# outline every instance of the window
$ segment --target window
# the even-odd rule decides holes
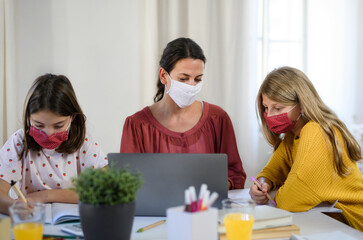
[[[285,65],[295,67],[304,71],[306,70],[306,0],[259,0],[258,5],[258,21],[259,19],[258,28],[258,81],[257,83],[259,87],[266,74],[277,67]]]

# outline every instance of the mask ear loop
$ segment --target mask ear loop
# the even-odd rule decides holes
[[[287,113],[293,110],[298,104],[296,104],[288,111],[287,112]]]
[[[69,134],[72,121],[73,121],[73,118],[72,115],[69,123],[69,126],[67,128],[67,134]]]
[[[165,87],[167,91],[165,92],[168,94],[169,94],[171,87],[172,89],[173,81],[174,81],[170,76],[168,73],[169,72],[166,72],[168,76],[171,81],[171,85],[169,89],[168,90],[167,83],[164,84]]]
[[[300,115],[298,117],[294,122],[297,122],[299,120],[302,115],[303,117],[303,113],[300,113]],[[298,103],[294,105],[293,108],[292,107],[289,111],[285,112],[287,113],[293,110],[298,104]]]

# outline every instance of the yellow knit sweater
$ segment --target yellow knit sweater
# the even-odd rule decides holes
[[[314,207],[322,202],[328,202],[331,204],[338,200],[336,207],[343,211],[343,215],[351,226],[363,232],[363,178],[356,164],[350,160],[344,147],[343,158],[344,163],[351,169],[350,174],[345,177],[340,177],[336,172],[334,168],[332,147],[325,136],[319,124],[313,122],[309,122],[302,128],[299,138],[295,139],[291,136],[287,135],[274,153],[267,165],[257,177],[265,177],[271,180],[275,187],[279,187],[275,199],[278,207],[290,211],[297,212],[306,211]],[[336,131],[341,146],[344,146],[343,139],[340,133]]]

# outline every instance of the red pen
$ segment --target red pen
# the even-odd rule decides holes
[[[190,186],[189,188],[191,203],[190,202],[191,206],[191,212],[195,212],[198,211],[197,204],[197,200],[195,187],[194,186]]]
[[[191,199],[190,194],[188,189],[186,189],[184,194],[185,196],[185,207],[184,211],[189,212],[191,212],[191,203],[190,205]]]

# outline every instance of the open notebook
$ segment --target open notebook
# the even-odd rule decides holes
[[[46,208],[45,221],[46,224],[56,224],[73,221],[79,221],[80,219],[79,213],[78,204],[57,203],[48,203],[50,204],[46,204]]]

